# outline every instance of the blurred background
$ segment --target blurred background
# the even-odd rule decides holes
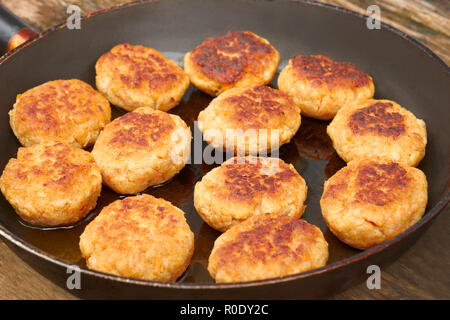
[[[370,5],[377,5],[381,8],[382,21],[390,24],[420,41],[442,57],[450,65],[450,0],[322,0],[321,2],[340,6],[364,14]],[[63,22],[67,19],[66,9],[69,4],[78,5],[81,9],[83,14],[94,11],[130,2],[126,0],[0,0],[2,4],[30,25],[41,31]]]

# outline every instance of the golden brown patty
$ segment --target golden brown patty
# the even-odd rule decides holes
[[[49,226],[70,225],[81,219],[96,206],[96,202],[101,190],[101,175],[90,153],[64,143],[56,142],[47,142],[24,148],[19,148],[17,158],[10,159],[4,170],[0,180],[0,186],[2,193],[22,219],[36,225]]]
[[[427,139],[426,127],[424,122],[396,103],[388,100],[375,100],[371,99],[358,104],[342,108],[327,128],[328,133],[338,154],[347,162],[356,159],[379,157],[403,163],[407,165],[416,166],[424,156]]]
[[[319,229],[303,220],[284,215],[261,214],[250,218],[242,223],[232,228],[220,236],[215,242],[209,260],[208,269],[212,277],[218,282],[234,282],[258,280],[283,276],[303,272],[324,266],[328,258],[328,245]]]
[[[278,90],[260,85],[261,86],[241,87],[230,89],[211,101],[207,108],[200,112],[198,117],[199,127],[203,134],[206,141],[214,147],[241,155],[252,154],[268,154],[272,149],[276,149],[289,141],[294,136],[300,125],[301,120],[299,109],[287,95]]]
[[[303,214],[307,191],[307,187],[305,182],[292,165],[288,165],[279,158],[246,157],[244,158],[232,158],[223,163],[220,167],[214,169],[204,176],[201,181],[196,184],[194,192],[194,204],[196,209],[205,222],[213,228],[223,232],[253,215],[269,212],[275,214],[284,214],[298,218]]]
[[[111,103],[128,111],[141,107],[150,107],[157,110],[166,111],[172,108],[178,104],[189,85],[189,81],[188,77],[175,61],[167,58],[161,53],[154,49],[138,45],[134,46],[127,43],[117,45],[108,52],[102,55],[96,63],[96,83],[97,87],[108,99]]]
[[[387,160],[375,159],[373,160],[354,160],[325,182],[324,191],[320,202],[323,217],[329,228],[340,240],[353,247],[360,249],[368,249],[394,237],[416,223],[423,215],[427,202],[427,182],[424,173],[418,169]]]
[[[104,183],[116,192],[124,194],[133,194],[144,190],[150,186],[160,184],[169,180],[183,168],[189,157],[191,134],[189,129],[180,117],[146,107],[142,107],[120,117],[111,122],[100,135],[93,149],[92,154],[102,173]]]
[[[199,89],[211,95],[215,96],[230,88],[238,86],[260,85],[267,84],[271,81],[278,67],[280,58],[277,50],[266,40],[249,31],[229,31],[226,35],[213,38],[206,38],[203,43],[185,55],[184,62],[184,69],[189,76],[192,83]]]
[[[327,120],[332,119],[340,108],[368,98],[372,98],[374,94],[374,85],[371,77],[356,67],[353,63],[347,62],[337,62],[325,56],[319,55],[298,55],[290,60],[288,64],[281,72],[278,79],[278,86],[280,90],[289,94],[300,108],[303,115],[323,120]]]
[[[18,95],[12,110],[9,112],[11,128],[23,146],[30,146],[45,141],[56,141],[65,142],[78,147],[86,147],[94,143],[98,135],[105,125],[110,122],[111,112],[109,103],[100,93],[96,91],[88,84],[76,79],[69,80],[58,80],[47,82]]]
[[[175,281],[186,269],[189,264],[194,248],[194,236],[186,222],[183,212],[164,199],[158,199],[150,195],[145,194],[115,201],[104,208],[100,213],[86,228],[80,238],[80,249],[90,269],[122,276],[151,280],[164,281]]]

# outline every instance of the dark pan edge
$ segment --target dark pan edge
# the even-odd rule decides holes
[[[347,259],[341,260],[321,268],[297,274],[274,278],[247,282],[227,283],[217,283],[213,284],[205,283],[168,283],[153,281],[143,280],[113,275],[84,268],[79,268],[82,274],[98,277],[109,280],[137,285],[178,289],[226,289],[257,286],[285,282],[317,275],[343,267],[365,259],[395,244],[410,235],[430,222],[441,212],[443,211],[450,201],[450,191],[448,191],[441,200],[422,217],[420,221],[395,237],[371,249],[359,253]],[[0,235],[20,248],[40,258],[64,268],[68,268],[72,266],[64,261],[54,257],[24,241],[0,225]],[[414,38],[394,27],[381,21],[381,26],[413,44],[439,63],[450,76],[450,67],[436,54],[430,49]],[[62,23],[40,33],[35,37],[19,46],[13,50],[0,57],[0,66],[9,58],[29,45],[54,32],[65,27],[67,23]],[[365,20],[367,16],[354,11],[337,6],[320,2],[313,0],[279,0],[279,1],[303,3],[323,7],[358,17]],[[159,0],[139,0],[129,3],[95,11],[84,16],[82,16],[82,20],[102,14],[128,7],[146,3],[155,2]]]

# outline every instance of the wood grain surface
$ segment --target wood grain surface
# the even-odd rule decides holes
[[[408,251],[389,266],[382,269],[381,289],[369,290],[364,282],[330,298],[331,299],[450,299],[450,224],[449,207],[434,222],[426,232]],[[443,58],[446,63],[450,65],[450,1],[444,0],[327,0],[323,2],[341,6],[362,13],[366,13],[367,6],[377,4],[381,9],[382,20],[394,26],[422,42]],[[0,241],[0,299],[76,299],[71,293],[53,284],[19,259],[4,243]],[[69,4],[77,4],[85,13],[128,2],[123,0],[0,0],[0,2],[24,20],[38,29],[43,30],[62,22],[67,18],[66,9]]]
[[[450,60],[450,1],[446,0],[324,0],[323,2],[340,6],[364,14],[370,5],[378,5],[381,9],[382,21],[392,25],[419,40],[439,55],[449,64]],[[40,30],[44,30],[54,25],[65,21],[67,17],[66,9],[69,4],[78,5],[84,14],[90,12],[112,6],[123,4],[129,2],[124,0],[13,0],[0,0],[0,2],[29,24]]]

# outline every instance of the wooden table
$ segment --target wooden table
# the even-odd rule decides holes
[[[419,240],[408,251],[389,266],[382,269],[381,290],[370,290],[362,283],[330,298],[335,299],[450,299],[450,254],[449,250],[450,236],[450,223],[449,208],[446,209]],[[382,20],[411,35],[429,47],[442,57],[446,63],[450,65],[450,1],[434,0],[425,1],[415,0],[326,0],[325,2],[345,7],[365,14],[368,5],[375,4],[381,7]],[[0,241],[0,299],[76,299],[72,294],[56,286],[19,259],[5,244]],[[68,2],[64,0],[0,0],[0,2],[28,23],[42,30],[67,19],[66,9],[67,3],[79,5],[84,13],[127,2],[126,0],[72,0]]]

